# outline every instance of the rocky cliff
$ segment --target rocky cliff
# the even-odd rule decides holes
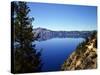
[[[54,38],[67,38],[65,37],[69,38],[67,37],[72,38],[85,38],[89,36],[90,36],[91,32],[92,31],[55,31],[43,28],[37,28],[33,29],[33,32],[35,32],[37,36],[38,33],[40,36],[39,40],[42,40],[40,41],[45,40],[46,40]]]
[[[69,57],[64,63],[61,68],[61,70],[75,70],[90,69],[96,69],[97,67],[97,35],[95,31],[90,37],[86,39],[87,40],[79,44],[79,46],[77,46],[77,48]]]

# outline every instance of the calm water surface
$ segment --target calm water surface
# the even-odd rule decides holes
[[[54,38],[49,40],[38,42],[39,41],[35,42],[36,44],[36,48],[37,50],[41,50],[42,48],[41,59],[43,64],[42,69],[42,71],[46,71],[44,72],[49,71],[59,71],[61,68],[61,66],[71,53],[76,49],[77,45],[83,41],[85,40],[82,38]]]

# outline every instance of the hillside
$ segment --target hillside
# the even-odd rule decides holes
[[[86,39],[87,40],[82,43],[78,45],[80,46],[77,46],[77,48],[69,57],[64,63],[61,68],[61,70],[74,70],[89,69],[96,69],[97,67],[97,34],[95,31],[90,37]]]
[[[89,36],[90,36],[91,32],[92,31],[55,31],[44,28],[35,28],[34,30],[33,28],[33,33],[34,31],[35,35],[39,34],[40,36],[39,40],[42,41],[42,40],[46,40],[54,38],[67,38],[65,37],[69,38],[67,37],[72,38],[85,38]]]

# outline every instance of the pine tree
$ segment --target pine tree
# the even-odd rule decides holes
[[[13,34],[14,36],[14,43],[18,45],[19,46],[14,47],[14,73],[22,73],[35,72],[39,71],[39,67],[41,66],[41,62],[40,58],[41,52],[36,52],[35,45],[32,45],[32,41],[33,43],[38,37],[39,36],[35,37],[34,35],[32,31],[33,31],[32,22],[34,19],[35,18],[30,18],[28,14],[29,14],[30,10],[26,3],[27,2],[12,2],[13,3],[11,3],[13,7],[14,5],[13,9],[15,9],[10,13],[13,13],[13,15],[11,15],[12,17],[11,19],[13,20],[14,30]]]

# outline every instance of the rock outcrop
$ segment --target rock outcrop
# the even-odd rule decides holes
[[[90,37],[86,39],[87,40],[79,44],[79,46],[77,46],[77,48],[69,57],[64,63],[61,68],[61,70],[75,70],[90,69],[96,69],[97,67],[97,34],[95,31]]]

